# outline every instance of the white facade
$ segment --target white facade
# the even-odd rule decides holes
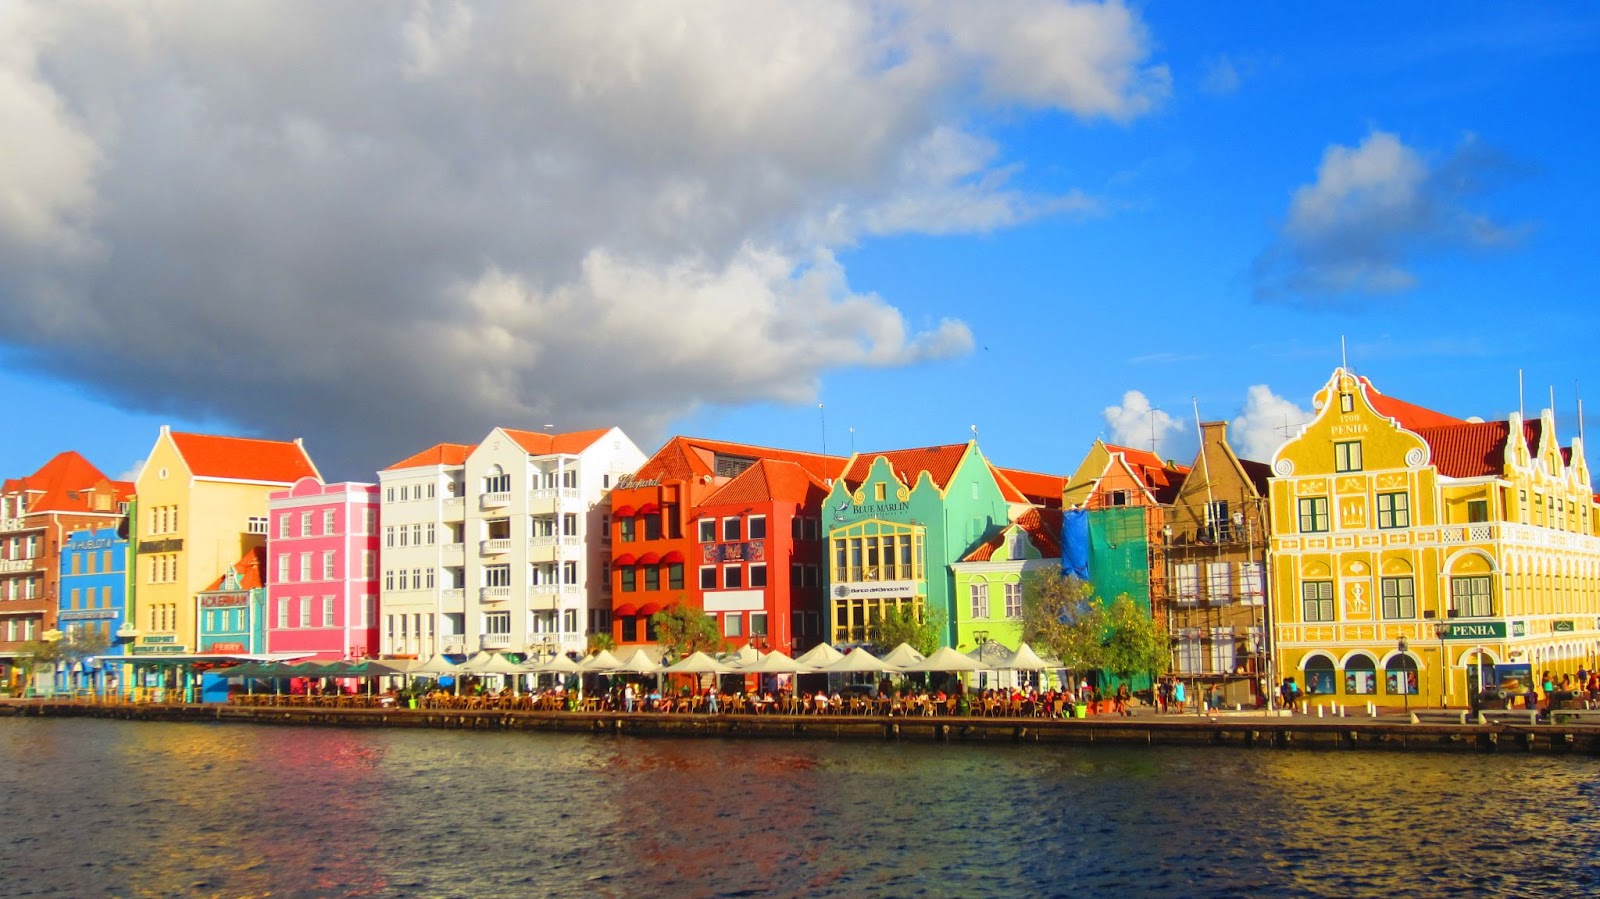
[[[610,633],[608,494],[620,475],[634,472],[646,458],[619,429],[555,435],[496,428],[461,463],[390,469],[379,475],[383,490],[382,598],[384,651],[391,655],[471,654],[481,649],[525,653],[584,651],[591,632]]]

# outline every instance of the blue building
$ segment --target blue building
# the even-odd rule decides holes
[[[123,529],[110,526],[76,531],[69,536],[61,551],[59,601],[57,619],[62,638],[71,645],[96,648],[95,652],[67,663],[58,674],[57,687],[75,689],[115,689],[115,684],[106,681],[116,677],[117,667],[104,663],[106,657],[120,656],[125,652],[126,636],[118,637],[126,624],[128,541]]]
[[[265,549],[258,547],[252,549],[198,595],[199,651],[208,654],[256,654],[265,652],[265,585],[263,576]]]

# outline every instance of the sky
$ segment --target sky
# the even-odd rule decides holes
[[[0,434],[0,476],[19,476],[74,448],[112,477],[136,474],[161,428],[303,440],[327,479],[361,479],[436,442],[476,443],[494,426],[563,431],[618,425],[649,453],[673,433],[840,454],[969,440],[1002,466],[1069,475],[1097,437],[1190,461],[1197,419],[1226,419],[1240,455],[1264,461],[1309,413],[1311,396],[1343,361],[1388,394],[1454,415],[1497,418],[1554,404],[1563,440],[1576,436],[1582,392],[1600,393],[1588,344],[1600,321],[1591,221],[1599,156],[1600,8],[1590,4],[1349,3],[1311,11],[1297,4],[1136,4],[993,0],[461,3],[11,2],[0,4],[0,388],[13,410]]]

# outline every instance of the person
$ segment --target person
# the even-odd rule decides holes
[[[716,683],[714,682],[706,689],[706,709],[709,714],[717,714],[719,710],[718,701],[718,691]]]
[[[625,711],[631,714],[635,709],[635,694],[633,686],[630,682],[623,688],[623,699]]]
[[[1223,705],[1223,695],[1218,685],[1213,684],[1208,693],[1207,703],[1208,707],[1211,711],[1217,711],[1221,709]]]
[[[1131,694],[1128,684],[1124,683],[1119,686],[1115,694],[1114,711],[1123,716],[1131,716],[1131,712],[1129,709],[1128,704]]]
[[[1172,686],[1169,678],[1163,677],[1159,681],[1157,691],[1157,699],[1158,713],[1166,713],[1168,710],[1172,693]]]
[[[1172,686],[1172,702],[1175,706],[1178,713],[1184,712],[1186,701],[1186,688],[1184,682],[1180,679],[1175,679]]]

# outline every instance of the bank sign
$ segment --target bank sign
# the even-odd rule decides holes
[[[1453,623],[1445,624],[1442,638],[1448,640],[1484,640],[1493,639],[1502,640],[1506,638],[1507,630],[1505,621],[1494,621],[1493,622]]]

